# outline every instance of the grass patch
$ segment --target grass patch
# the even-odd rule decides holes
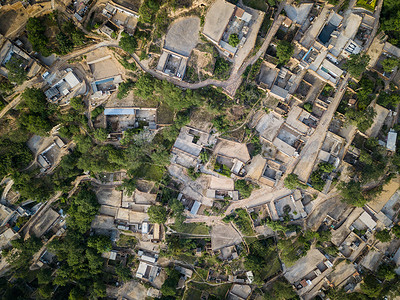
[[[143,164],[141,168],[137,169],[134,175],[134,177],[143,179],[151,181],[155,181],[157,182],[161,180],[165,172],[165,168],[160,166],[149,164]]]
[[[356,4],[356,6],[364,8],[373,12],[375,9],[376,4],[376,0],[358,0]]]
[[[125,247],[134,248],[137,243],[137,239],[133,236],[132,236],[121,234],[119,239],[116,243],[118,247]]]
[[[244,265],[248,270],[252,270],[255,276],[256,282],[261,282],[277,274],[281,269],[281,265],[277,251],[274,243],[272,239],[265,239],[263,240],[257,240],[249,244],[250,252],[245,259]]]
[[[184,224],[178,226],[177,224],[172,225],[169,227],[174,230],[181,233],[191,234],[204,235],[208,235],[210,232],[208,226],[202,223],[182,223]]]
[[[231,176],[231,171],[228,167],[224,165],[219,163],[215,163],[214,167],[214,171],[215,171],[222,175],[229,177]]]
[[[236,209],[234,213],[225,217],[223,220],[224,222],[228,222],[232,221],[239,229],[242,233],[243,235],[248,236],[254,236],[255,234],[252,227],[252,221],[246,210],[242,209]]]
[[[202,291],[194,288],[189,288],[184,295],[183,299],[201,299]]]
[[[264,12],[268,10],[269,6],[267,5],[265,0],[243,0],[243,3],[247,6],[251,7],[251,8],[259,10],[264,11]]]
[[[237,180],[234,185],[236,190],[238,191],[241,199],[247,198],[251,196],[252,191],[254,188],[253,184],[250,183],[245,180],[241,179],[242,180]]]
[[[195,290],[199,291],[201,296],[201,292],[206,291],[210,296],[214,296],[215,299],[225,299],[225,297],[229,289],[231,288],[232,284],[229,283],[216,286],[212,286],[205,284],[190,282],[188,285],[188,291],[184,296],[183,299],[200,299],[200,297],[198,298],[191,296],[193,295],[188,292],[190,291]]]
[[[280,251],[280,257],[282,261],[286,266],[286,267],[290,267],[294,265],[298,259],[299,259],[307,254],[307,250],[305,249],[304,244],[296,240],[296,241],[292,242],[292,240],[279,240],[278,243],[278,248]]]
[[[175,257],[176,259],[189,264],[194,264],[196,260],[196,257],[189,255],[183,254],[181,254]]]
[[[174,111],[166,105],[165,104],[161,104],[158,108],[157,111],[157,120],[159,124],[172,124],[174,119]]]

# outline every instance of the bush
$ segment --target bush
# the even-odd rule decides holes
[[[137,47],[137,42],[135,38],[136,37],[131,36],[127,33],[126,32],[122,32],[121,34],[121,38],[119,42],[119,46],[125,51],[129,53],[134,53]]]
[[[294,52],[294,46],[290,43],[284,40],[280,41],[279,40],[277,47],[277,55],[279,62],[279,64],[285,65],[290,59]]]
[[[292,173],[292,174],[287,175],[287,176],[284,181],[284,184],[286,188],[291,189],[302,188],[306,188],[307,186],[301,183],[299,180],[297,175]]]
[[[239,38],[237,34],[231,34],[229,37],[228,41],[229,45],[233,46],[231,47],[236,47],[239,43],[240,42]]]
[[[387,242],[391,241],[391,238],[390,231],[386,229],[383,230],[375,232],[375,237],[381,242]]]
[[[361,76],[361,75],[365,70],[370,60],[369,56],[365,54],[351,54],[349,60],[347,61],[346,62],[344,66],[350,74],[352,76],[357,78]]]
[[[7,75],[9,80],[19,85],[20,85],[25,81],[27,80],[27,72],[23,66],[24,63],[22,59],[14,57],[10,57],[12,58],[5,64],[6,69],[8,70],[8,74]]]
[[[230,62],[220,57],[217,57],[215,64],[214,71],[214,75],[217,79],[221,80],[225,80],[229,78],[230,72]]]
[[[235,191],[236,189],[239,193],[241,198],[246,198],[250,197],[251,193],[253,189],[253,185],[245,180],[243,179],[235,181]]]
[[[167,212],[165,208],[166,207],[153,205],[148,209],[148,213],[150,220],[150,222],[154,223],[163,224],[166,222],[167,218]]]
[[[304,109],[310,113],[312,112],[313,108],[313,104],[308,102],[304,104],[303,107]]]

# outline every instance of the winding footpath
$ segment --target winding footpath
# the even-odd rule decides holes
[[[148,73],[154,77],[161,80],[166,80],[184,89],[199,89],[211,85],[223,88],[228,95],[232,97],[234,96],[242,81],[242,75],[245,71],[247,67],[255,63],[258,59],[264,55],[269,45],[279,28],[285,17],[280,14],[287,1],[280,2],[280,4],[276,12],[273,24],[272,24],[262,45],[255,55],[247,59],[242,65],[237,72],[231,73],[229,78],[225,81],[221,81],[214,79],[209,79],[196,83],[190,83],[178,80],[164,74],[159,73],[154,70],[149,68],[142,63],[136,54],[130,54],[142,71]],[[121,49],[116,41],[104,41],[78,50],[59,58],[49,69],[50,73],[60,69],[71,59],[78,57],[99,48],[106,47],[112,47]],[[17,88],[13,94],[9,98],[15,97],[9,104],[0,111],[0,119],[6,115],[9,110],[18,106],[22,100],[19,94],[27,87],[40,83],[40,78],[36,77],[26,82]]]

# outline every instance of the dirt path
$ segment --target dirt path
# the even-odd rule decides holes
[[[28,220],[28,221],[21,230],[21,236],[24,236],[24,240],[28,239],[30,236],[30,230],[32,226],[36,221],[42,217],[45,212],[50,208],[52,204],[60,198],[63,193],[59,191],[49,200],[48,200],[46,204],[42,206],[36,214]]]
[[[307,182],[319,152],[329,128],[330,123],[343,96],[346,90],[347,83],[350,77],[348,73],[337,89],[337,91],[330,105],[321,118],[314,133],[310,137],[304,147],[299,156],[298,162],[293,172],[298,175],[300,181]]]

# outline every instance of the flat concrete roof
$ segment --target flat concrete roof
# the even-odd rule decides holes
[[[33,234],[37,237],[41,237],[50,227],[56,220],[59,216],[59,214],[52,209],[50,208],[38,221],[32,228],[32,230]]]
[[[273,141],[273,140],[276,136],[277,135],[280,128],[284,122],[284,120],[274,113],[270,111],[270,113],[264,115],[257,124],[255,129],[259,132],[262,137],[271,142]]]
[[[375,104],[374,109],[376,111],[376,115],[374,119],[374,123],[372,125],[365,133],[367,136],[372,137],[376,137],[378,134],[385,121],[385,120],[389,113],[389,110],[377,104]]]
[[[222,177],[211,176],[211,178],[209,188],[215,190],[225,190],[230,191],[234,190],[234,182],[232,178]]]
[[[313,7],[313,3],[305,3],[303,4],[302,4],[297,7],[290,5],[286,5],[285,4],[284,9],[288,17],[294,22],[301,25],[304,23],[312,8]]]
[[[245,163],[250,160],[250,155],[246,144],[239,143],[232,141],[221,139],[219,139],[216,146],[215,151],[218,155],[221,155],[232,158],[236,158],[242,162]]]
[[[223,0],[216,0],[210,8],[207,13],[205,18],[205,22],[203,32],[203,34],[216,43],[219,42],[232,15],[235,9],[235,5]]]
[[[184,56],[189,56],[192,50],[198,42],[199,35],[197,34],[200,29],[200,19],[197,17],[188,17],[179,19],[172,24],[166,36],[164,48]]]
[[[307,255],[299,259],[294,266],[288,268],[284,276],[290,283],[294,283],[303,278],[313,270],[317,267],[318,264],[326,260],[325,256],[317,249],[310,249],[307,254]]]

